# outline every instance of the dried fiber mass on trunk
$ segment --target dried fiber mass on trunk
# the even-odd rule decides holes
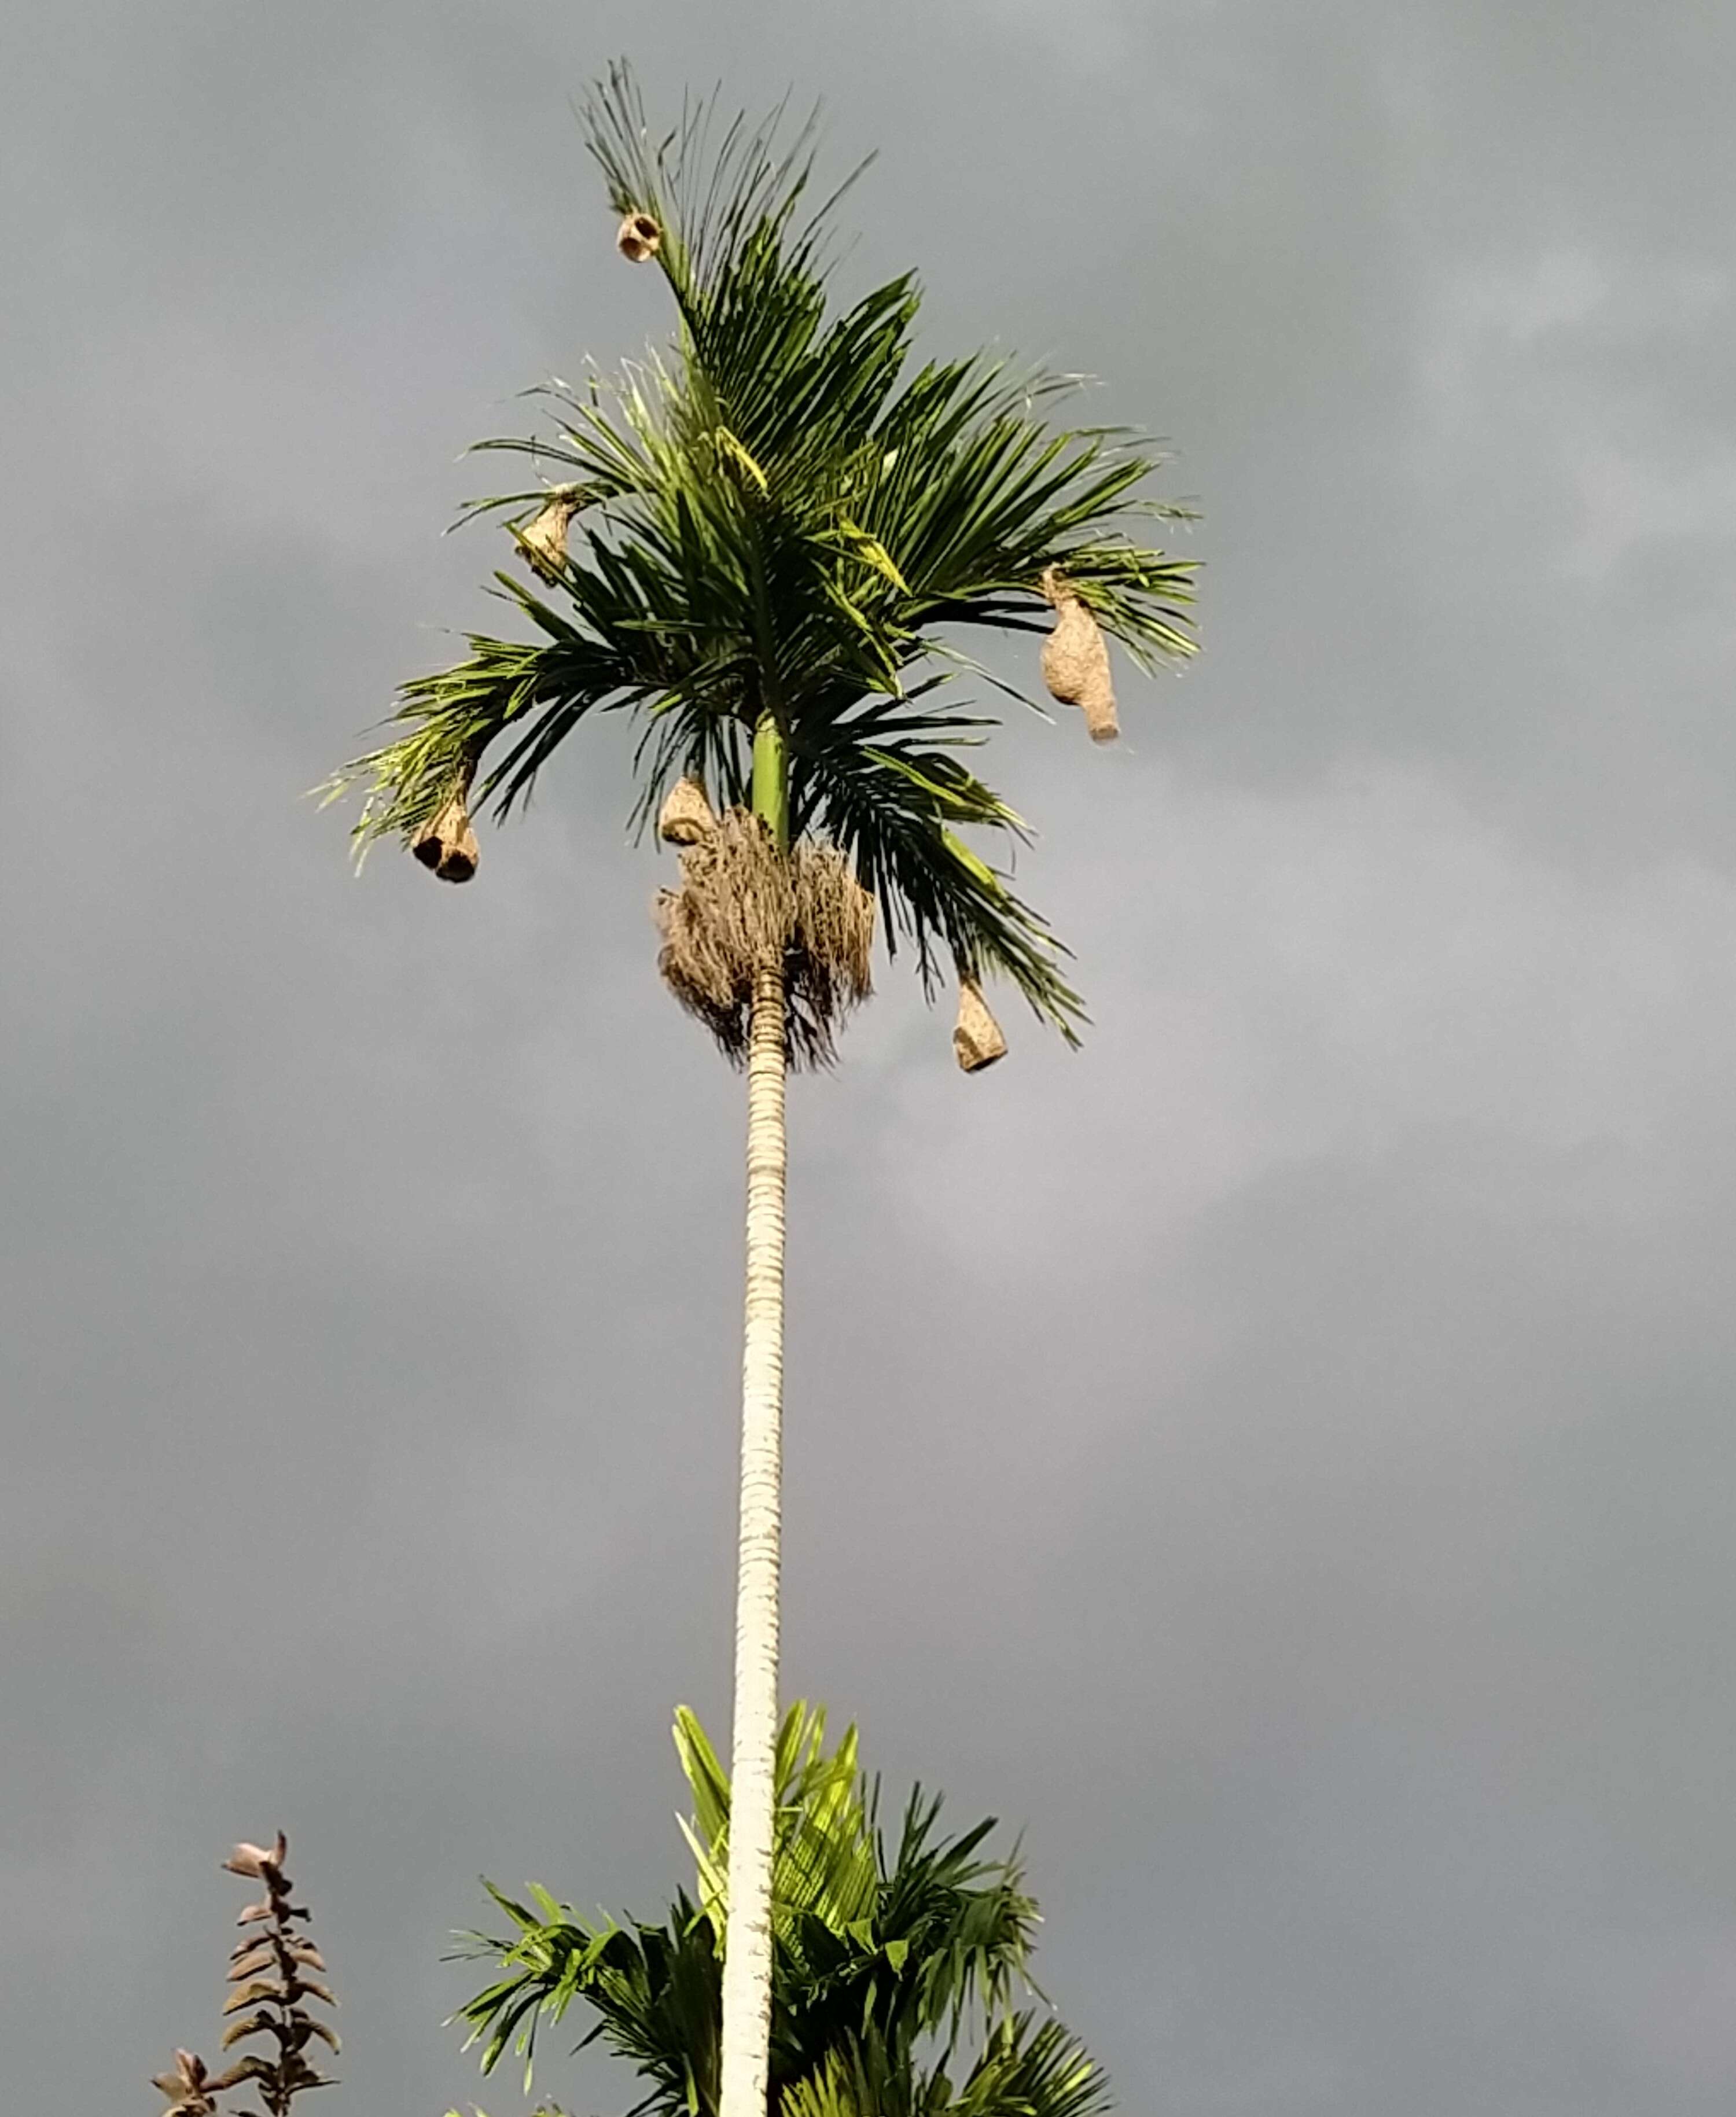
[[[789,1056],[792,1065],[813,1068],[832,1063],[838,1023],[870,992],[873,905],[838,848],[801,840],[786,854],[779,851],[765,824],[746,810],[733,807],[681,853],[681,885],[660,895],[654,911],[663,941],[658,969],[677,1001],[709,1029],[726,1055],[739,1065],[747,1054],[755,980],[764,970],[781,971],[786,999]]]

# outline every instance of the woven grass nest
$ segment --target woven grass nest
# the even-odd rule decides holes
[[[1104,744],[1118,739],[1119,727],[1107,646],[1095,617],[1055,567],[1049,567],[1041,578],[1040,590],[1056,611],[1057,620],[1041,650],[1041,670],[1046,685],[1057,701],[1081,707],[1092,741]]]
[[[1005,1038],[974,979],[961,977],[958,1018],[953,1036],[953,1054],[961,1069],[968,1074],[983,1070],[1004,1057],[1008,1049]]]
[[[616,248],[626,259],[636,264],[654,259],[662,244],[662,229],[652,216],[639,210],[629,213],[621,223],[616,236]]]
[[[468,798],[474,767],[465,768],[451,789],[447,800],[412,840],[411,850],[415,859],[441,879],[455,883],[468,882],[475,875],[479,861],[479,846],[468,811]]]
[[[695,834],[681,839],[681,886],[659,893],[654,912],[662,941],[658,970],[677,1002],[709,1030],[726,1056],[739,1066],[747,1056],[755,979],[764,969],[781,966],[785,984],[787,1054],[792,1066],[815,1069],[835,1059],[835,1032],[842,1020],[871,989],[872,900],[856,882],[846,856],[835,846],[804,839],[782,854],[764,823],[744,809],[731,808],[705,828],[690,803],[679,819],[670,818],[666,803],[663,829],[673,820]]]
[[[567,539],[570,525],[581,505],[575,487],[561,487],[554,488],[540,510],[524,529],[513,531],[519,548],[533,570],[547,581],[557,583],[568,557]]]

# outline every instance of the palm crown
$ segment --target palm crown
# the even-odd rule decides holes
[[[981,1856],[993,1820],[949,1839],[936,1829],[940,1801],[913,1792],[894,1837],[875,1828],[875,1793],[861,1772],[853,1729],[829,1752],[823,1714],[796,1704],[783,1718],[777,1752],[777,1826],[773,1898],[773,1983],[769,2106],[776,2117],[1096,2117],[1107,2107],[1104,2075],[1061,2022],[1018,2002],[1037,1912],[1017,1861]],[[630,2117],[716,2117],[730,1807],[730,1783],[697,1720],[684,1710],[676,1717],[676,1742],[695,1799],[695,1820],[685,1828],[697,1866],[697,1900],[680,1893],[666,1921],[585,1924],[541,1889],[532,1907],[494,1893],[515,1928],[510,1939],[468,1935],[464,1954],[493,1958],[501,1974],[459,2011],[489,2069],[514,2046],[530,2065],[539,2024],[558,2025],[576,2002],[593,2018],[588,2036],[632,2063],[647,2087]]]
[[[1023,835],[1022,819],[962,760],[995,722],[955,699],[951,686],[969,672],[1005,690],[963,647],[972,631],[1046,634],[1055,607],[1096,643],[1099,625],[1143,668],[1190,653],[1191,567],[1138,542],[1137,521],[1186,510],[1136,495],[1158,459],[1123,430],[1050,427],[1044,413],[1070,379],[1020,372],[986,355],[918,362],[913,343],[921,293],[905,274],[842,307],[832,300],[826,234],[837,195],[814,206],[812,122],[784,147],[778,120],[713,132],[714,111],[702,104],[664,139],[650,136],[630,76],[616,67],[586,104],[588,140],[623,223],[621,249],[661,269],[678,312],[672,348],[581,390],[551,383],[553,436],[481,443],[531,456],[547,480],[533,491],[489,496],[466,512],[502,514],[538,583],[495,577],[535,637],[524,642],[472,634],[465,659],[403,687],[394,740],[345,768],[333,787],[368,782],[358,839],[424,834],[457,796],[509,814],[587,713],[626,709],[642,717],[638,819],[649,819],[672,781],[685,776],[723,806],[754,803],[778,841],[829,843],[877,906],[889,952],[910,943],[929,989],[949,962],[963,980],[1001,974],[1071,1041],[1083,1013],[1047,925],[960,831]]]

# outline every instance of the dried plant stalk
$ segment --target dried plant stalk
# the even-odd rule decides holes
[[[512,532],[520,549],[533,569],[547,581],[557,583],[567,556],[567,539],[571,522],[580,510],[581,503],[576,488],[564,486],[553,488],[539,512],[524,528]]]
[[[732,808],[681,853],[681,886],[660,894],[654,912],[662,937],[659,971],[679,1003],[707,1026],[732,1063],[745,1061],[755,975],[764,967],[780,965],[784,976],[791,1063],[811,1067],[829,1063],[835,1055],[835,1027],[870,992],[873,905],[838,848],[805,841],[781,854],[764,823],[744,809]]]
[[[1092,740],[1101,744],[1117,740],[1119,728],[1107,646],[1094,616],[1071,588],[1056,568],[1046,569],[1040,583],[1042,593],[1057,611],[1057,622],[1042,647],[1041,667],[1046,685],[1057,701],[1082,708]]]
[[[1004,1035],[974,980],[964,977],[961,980],[958,1014],[953,1037],[953,1051],[960,1068],[967,1073],[982,1070],[1003,1058],[1008,1049]]]
[[[658,835],[664,842],[686,846],[699,842],[716,828],[717,819],[702,786],[693,778],[683,777],[671,790],[662,805],[658,821]]]
[[[636,211],[627,214],[621,224],[616,238],[617,251],[631,263],[642,263],[655,257],[662,244],[662,230],[657,221],[648,214]]]
[[[441,879],[457,884],[473,879],[479,862],[479,848],[468,810],[468,796],[475,768],[473,762],[465,766],[443,807],[417,834],[410,846],[415,858]]]
[[[223,1864],[228,1871],[263,1882],[264,1897],[245,1908],[236,1923],[252,1929],[232,1951],[228,1981],[233,1988],[224,2005],[224,2050],[262,2037],[269,2049],[248,2052],[215,2078],[198,2055],[178,2050],[173,2070],[155,2078],[153,2083],[171,2098],[163,2117],[216,2117],[219,2096],[252,2084],[265,2117],[287,2117],[297,2095],[333,2083],[306,2059],[306,2048],[317,2038],[336,2053],[339,2040],[328,2024],[307,2009],[308,1999],[334,2008],[337,2000],[319,1976],[326,1967],[321,1952],[307,1933],[309,1911],[293,1901],[293,1886],[284,1871],[288,1841],[280,1831],[270,1848],[242,1843]]]

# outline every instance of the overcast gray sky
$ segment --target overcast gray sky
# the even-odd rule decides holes
[[[629,355],[666,325],[655,276],[619,265],[570,95],[616,52],[630,53],[655,103],[721,76],[740,99],[824,97],[840,161],[875,145],[846,279],[918,265],[937,346],[993,339],[1103,380],[1105,414],[1174,438],[1173,491],[1198,496],[1207,654],[1180,680],[1122,684],[1125,741],[1085,745],[1076,722],[1011,728],[999,775],[1043,829],[1021,872],[1078,949],[1097,1027],[1081,1057],[1017,1019],[1010,1062],[966,1082],[902,969],[833,1078],[795,1095],[787,1685],[862,1722],[893,1783],[1021,1825],[1047,1923],[1044,1979],[1129,2111],[1180,2117],[1632,2117],[1726,2112],[1736,2094],[1736,1801],[1732,1799],[1736,10],[1684,0],[10,0],[0,23],[5,1472],[0,1479],[0,2004],[9,2106],[148,2111],[173,2043],[210,2048],[235,1907],[224,1847],[284,1824],[347,2006],[336,2117],[522,2109],[437,2024],[466,1987],[443,1942],[480,1912],[478,1873],[650,1908],[684,1872],[668,1739],[678,1699],[726,1724],[739,1266],[740,1086],[657,986],[647,909],[658,863],[627,846],[622,740],[607,730],[546,779],[529,826],[491,836],[462,892],[381,853],[358,883],[341,823],[297,799],[481,615],[487,533],[440,541],[474,486],[459,449],[547,371]],[[631,2084],[554,2069],[547,2086],[586,2109],[625,2106]]]

